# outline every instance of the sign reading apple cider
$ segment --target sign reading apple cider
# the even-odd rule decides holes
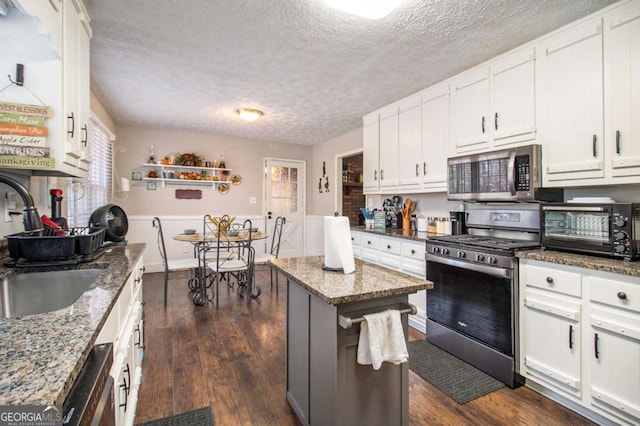
[[[55,159],[50,157],[50,149],[47,145],[48,128],[44,126],[46,118],[51,117],[51,109],[45,106],[14,103],[0,101],[0,167],[24,168],[33,169],[46,169],[55,167]]]

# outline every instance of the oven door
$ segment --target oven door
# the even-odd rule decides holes
[[[541,243],[543,247],[589,253],[609,255],[613,253],[613,242],[612,205],[561,204],[563,205],[542,205],[541,214]]]
[[[434,282],[434,288],[428,292],[427,303],[427,315],[429,319],[443,326],[454,330],[510,356],[514,356],[513,340],[515,299],[513,284],[513,270],[506,269],[436,256],[428,253],[426,257],[427,261],[427,279]]]

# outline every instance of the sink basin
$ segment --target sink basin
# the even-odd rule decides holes
[[[55,271],[18,273],[4,278],[1,283],[1,299],[2,317],[11,318],[50,312],[72,305],[91,285],[105,269],[82,269]]]

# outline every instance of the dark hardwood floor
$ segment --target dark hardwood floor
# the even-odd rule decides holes
[[[270,290],[268,268],[257,266],[257,281],[262,285],[262,296],[247,302],[226,286],[220,285],[220,307],[217,311],[213,302],[198,308],[191,303],[186,286],[187,272],[172,274],[169,285],[169,301],[166,310],[163,305],[163,274],[144,274],[143,297],[145,304],[145,356],[143,362],[143,375],[137,408],[136,423],[157,419],[210,405],[216,425],[300,425],[285,399],[285,317],[286,295],[285,279],[280,276],[280,292]],[[462,405],[458,404],[429,383],[410,371],[410,425],[590,425],[589,421],[525,387],[514,390],[505,388]],[[410,334],[410,341],[425,337],[414,329]]]

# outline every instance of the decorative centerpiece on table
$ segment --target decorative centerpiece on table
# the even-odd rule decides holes
[[[203,162],[203,158],[198,155],[194,153],[183,153],[185,154],[180,154],[176,157],[175,162],[176,165],[187,166],[200,166]]]

